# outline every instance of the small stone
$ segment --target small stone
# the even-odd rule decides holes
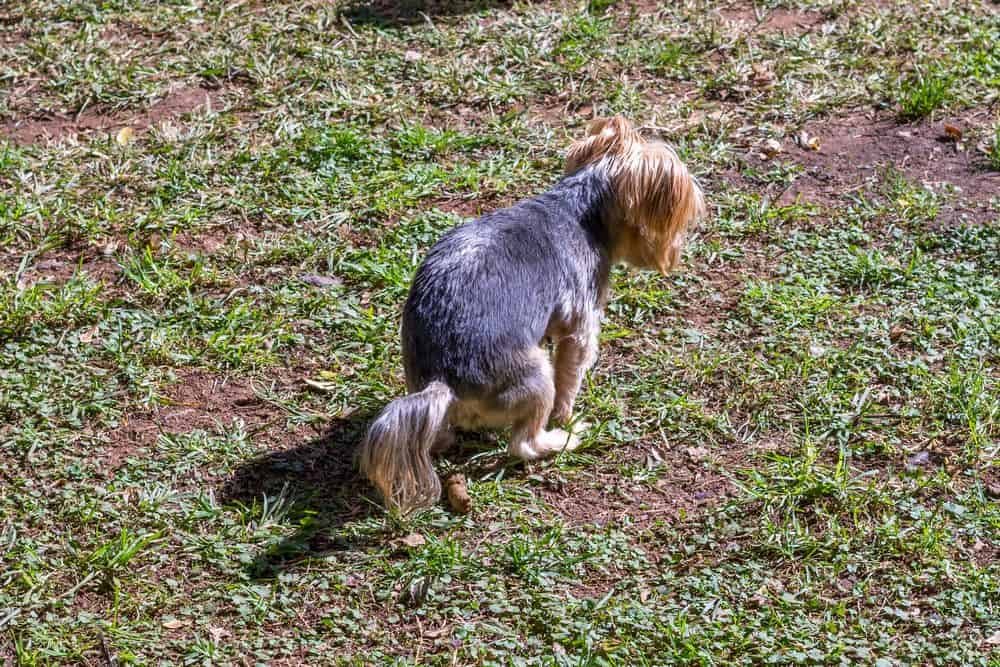
[[[305,283],[317,287],[328,287],[339,286],[344,283],[338,278],[327,276],[312,274],[305,274],[300,276],[300,280]]]
[[[707,448],[698,446],[694,447],[688,447],[685,451],[688,457],[694,462],[701,462],[707,460],[709,457],[710,453]]]

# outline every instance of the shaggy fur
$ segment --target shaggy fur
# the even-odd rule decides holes
[[[687,226],[705,211],[701,189],[673,150],[662,141],[645,139],[622,116],[594,121],[587,136],[569,147],[565,177],[547,192],[450,230],[433,246],[416,274],[404,309],[402,328],[403,356],[409,395],[390,403],[372,424],[359,450],[359,467],[381,492],[386,505],[404,512],[435,503],[442,491],[430,457],[450,443],[452,429],[511,428],[508,454],[524,460],[538,459],[578,445],[577,435],[558,428],[546,430],[548,423],[567,426],[582,379],[596,357],[599,323],[608,297],[610,268],[618,261],[667,273],[677,264]],[[552,360],[542,346],[548,340],[556,346]]]

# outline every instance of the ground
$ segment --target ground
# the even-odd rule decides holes
[[[1000,665],[998,306],[1000,277],[1000,12],[994,2],[802,0],[651,2],[444,2],[13,0],[0,9],[0,664],[755,664]],[[559,178],[562,151],[593,116],[625,113],[670,140],[704,185],[712,214],[692,232],[681,270],[668,277],[617,269],[598,362],[581,393],[580,415],[592,424],[579,451],[525,466],[504,459],[504,433],[465,438],[438,468],[467,474],[474,510],[464,517],[442,505],[408,518],[387,515],[352,466],[351,453],[372,414],[404,391],[397,336],[401,303],[420,255],[446,228],[541,190]]]

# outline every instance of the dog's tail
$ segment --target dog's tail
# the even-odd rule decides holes
[[[441,495],[440,482],[432,464],[431,451],[447,420],[448,409],[455,397],[451,389],[443,382],[431,382],[424,390],[398,399],[387,405],[371,425],[359,448],[358,463],[362,472],[379,490],[387,507],[405,512],[435,503]]]

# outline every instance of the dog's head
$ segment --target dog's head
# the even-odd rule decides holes
[[[593,120],[586,137],[573,143],[567,154],[566,173],[571,174],[590,164],[607,170],[615,200],[609,221],[616,227],[610,230],[614,245],[612,251],[615,257],[638,267],[656,269],[666,274],[678,263],[688,225],[704,214],[705,206],[701,188],[671,147],[658,139],[646,139],[622,116]]]

